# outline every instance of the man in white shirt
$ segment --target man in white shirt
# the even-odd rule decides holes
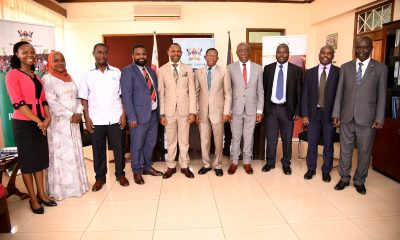
[[[106,138],[112,146],[115,160],[115,175],[121,186],[128,186],[129,182],[125,177],[125,162],[123,144],[124,129],[126,124],[126,117],[122,105],[120,94],[120,79],[121,73],[119,69],[108,65],[108,48],[104,43],[99,43],[95,45],[92,53],[95,59],[95,66],[88,71],[84,73],[80,83],[79,98],[81,98],[84,109],[85,124],[87,129],[91,134],[92,145],[94,161],[94,168],[96,175],[96,181],[92,188],[94,192],[99,191],[106,182],[107,165],[106,158]]]

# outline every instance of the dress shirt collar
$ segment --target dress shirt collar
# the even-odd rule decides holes
[[[363,63],[363,67],[367,67],[371,59],[371,57],[369,57],[369,58],[363,61],[364,62],[360,61],[357,57],[356,62],[357,69],[359,67],[359,63]]]
[[[328,73],[330,69],[332,64],[331,63],[326,65],[319,64],[319,69],[322,73],[324,67],[326,67],[325,71],[327,72],[325,73]]]

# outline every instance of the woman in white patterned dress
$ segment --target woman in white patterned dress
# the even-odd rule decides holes
[[[55,51],[49,54],[48,60],[47,73],[42,79],[44,86],[45,93],[50,110],[52,121],[48,129],[49,161],[48,176],[48,194],[57,200],[61,200],[70,197],[77,197],[81,196],[88,191],[88,183],[83,154],[81,135],[79,125],[83,108],[78,97],[78,91],[76,85],[66,70],[66,66],[65,59],[62,53]]]

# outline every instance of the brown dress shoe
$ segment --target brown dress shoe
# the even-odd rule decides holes
[[[251,164],[244,164],[244,168],[247,174],[253,174],[253,170],[251,166]]]
[[[172,175],[176,173],[176,168],[168,168],[166,172],[163,174],[163,178],[166,179],[170,178]]]
[[[105,181],[100,180],[96,180],[96,181],[93,186],[92,189],[93,192],[96,192],[102,189],[102,187],[105,183]]]
[[[119,181],[120,185],[125,187],[128,186],[129,186],[129,182],[125,176],[119,176],[121,177],[117,177],[117,181]]]
[[[143,178],[141,174],[142,173],[135,173],[133,174],[134,176],[134,182],[137,184],[141,185],[145,183]]]
[[[157,176],[162,176],[163,174],[162,172],[158,171],[152,167],[149,169],[150,170],[144,171],[143,170],[142,175],[146,175]]]
[[[235,173],[237,169],[237,165],[233,163],[229,166],[228,173],[229,175],[233,175]]]
[[[190,168],[181,168],[181,173],[182,173],[188,178],[194,178],[194,174],[188,169]]]

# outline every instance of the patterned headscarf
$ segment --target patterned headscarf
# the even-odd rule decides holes
[[[57,78],[62,80],[66,82],[68,82],[72,80],[66,69],[64,72],[59,72],[54,69],[54,63],[53,61],[56,54],[61,54],[63,57],[63,55],[61,52],[57,51],[53,51],[49,54],[48,58],[47,71],[48,72]]]

